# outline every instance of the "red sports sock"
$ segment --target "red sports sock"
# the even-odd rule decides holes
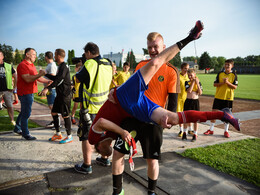
[[[189,111],[179,112],[177,113],[179,117],[179,124],[185,123],[189,123],[189,122],[193,123],[198,122],[206,122],[208,120],[213,120],[217,119],[221,120],[223,118],[224,114],[225,113],[221,111],[211,112],[206,112],[190,110]]]

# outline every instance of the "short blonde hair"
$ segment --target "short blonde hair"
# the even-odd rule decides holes
[[[153,41],[158,37],[160,37],[163,41],[163,38],[161,34],[157,32],[152,32],[148,34],[147,39],[149,41]]]
[[[187,73],[189,74],[193,73],[197,74],[196,73],[195,69],[191,68],[189,69],[188,69]]]

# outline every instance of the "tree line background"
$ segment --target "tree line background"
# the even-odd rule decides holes
[[[190,56],[184,57],[181,59],[180,51],[170,62],[170,63],[179,68],[183,61],[192,61],[195,62],[196,60],[200,70],[203,70],[207,68],[214,69],[217,71],[221,70],[224,65],[226,58],[222,56],[217,57],[215,56],[210,56],[208,52],[204,52],[200,57]],[[4,53],[4,61],[12,64],[17,65],[23,60],[24,56],[24,54],[20,54],[18,49],[13,50],[13,47],[5,44],[0,44],[0,48]],[[233,59],[235,63],[235,67],[260,67],[260,55],[250,55],[244,58],[240,57],[232,58]],[[130,63],[132,68],[135,69],[135,68],[137,64],[133,50],[129,51],[131,52],[128,52],[126,61]],[[47,66],[47,64],[45,60],[45,54],[43,53],[39,53],[36,60],[34,64],[40,66]],[[72,63],[72,58],[75,57],[75,52],[72,48],[72,50],[68,50],[67,57],[68,55],[67,63],[71,65]],[[144,48],[143,49],[144,55],[148,54],[148,50]],[[119,67],[122,67],[122,62],[120,62]],[[13,57],[13,52],[15,52],[15,54]],[[77,56],[80,57],[82,56]]]

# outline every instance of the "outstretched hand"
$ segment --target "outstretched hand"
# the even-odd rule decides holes
[[[45,70],[41,69],[39,71],[39,75],[44,76],[46,74]]]

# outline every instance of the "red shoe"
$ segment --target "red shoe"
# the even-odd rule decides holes
[[[201,36],[201,32],[204,28],[203,24],[199,19],[196,23],[194,28],[192,29],[191,30],[189,34],[189,38],[190,37],[194,40],[199,39]]]
[[[230,137],[229,133],[225,131],[224,133],[224,137],[229,138]]]
[[[204,135],[213,135],[214,133],[214,131],[208,130],[205,132],[204,131]]]

